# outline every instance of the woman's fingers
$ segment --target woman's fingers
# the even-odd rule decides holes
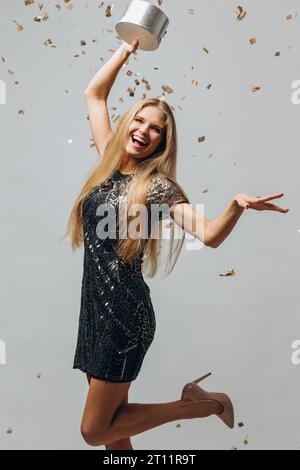
[[[278,194],[266,196],[261,198],[259,198],[259,200],[264,202],[269,200],[282,197],[285,194],[283,193],[278,193]]]
[[[282,212],[286,212],[285,213],[289,211],[289,209],[287,208],[282,208],[278,206],[271,203],[266,203],[265,206],[267,206],[268,211],[269,210],[274,210]]]

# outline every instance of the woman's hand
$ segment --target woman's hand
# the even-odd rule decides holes
[[[123,40],[122,46],[125,51],[130,54],[135,53],[136,50],[139,44],[139,40],[135,40],[135,41],[131,43],[133,44],[129,44],[124,41]]]
[[[276,195],[271,195],[263,197],[256,197],[249,195],[245,193],[239,193],[233,198],[239,206],[245,209],[252,209],[261,211],[264,210],[271,210],[286,213],[290,210],[287,208],[282,208],[274,204],[267,202],[267,201],[278,198],[282,197],[285,193],[274,194]]]

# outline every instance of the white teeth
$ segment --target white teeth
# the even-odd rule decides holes
[[[147,142],[143,141],[139,138],[137,136],[133,135],[134,138],[143,144],[147,144]]]

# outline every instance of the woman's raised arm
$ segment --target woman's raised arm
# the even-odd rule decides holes
[[[124,42],[120,47],[91,80],[84,93],[87,102],[89,121],[94,141],[100,158],[102,157],[108,142],[113,134],[111,127],[107,105],[107,99],[111,88],[119,71],[130,55],[131,53],[135,52],[138,45],[138,41],[135,41],[131,46]]]

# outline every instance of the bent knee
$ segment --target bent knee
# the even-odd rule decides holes
[[[105,443],[105,430],[101,431],[102,430],[98,430],[97,433],[90,427],[85,425],[81,425],[80,431],[83,438],[86,443],[92,446],[97,446],[106,444]]]

